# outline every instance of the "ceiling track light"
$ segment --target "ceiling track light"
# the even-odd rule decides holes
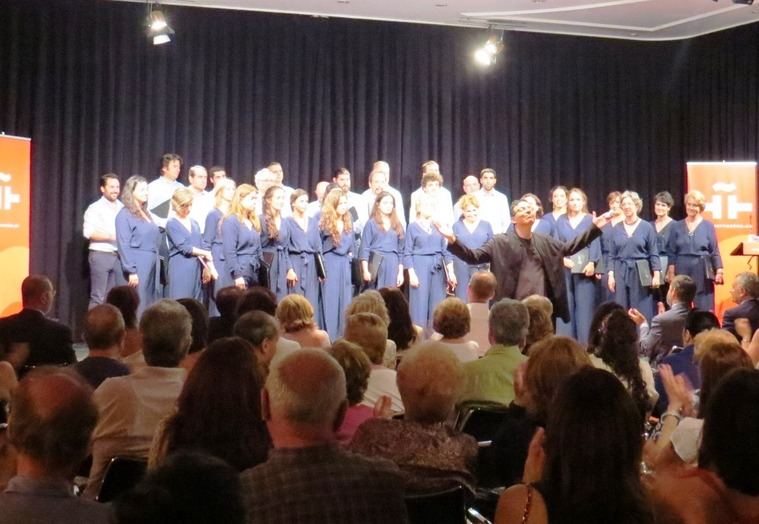
[[[175,32],[168,24],[164,12],[156,6],[153,2],[149,2],[148,5],[147,28],[147,35],[152,41],[153,45],[159,45],[171,42],[171,36],[175,34]]]
[[[482,66],[487,67],[495,64],[497,60],[497,56],[502,52],[504,48],[503,35],[504,31],[501,31],[500,34],[491,34],[488,38],[484,45],[475,51],[474,56],[476,63]],[[489,29],[492,33],[492,28]]]

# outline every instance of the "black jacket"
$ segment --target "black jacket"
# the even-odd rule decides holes
[[[3,352],[8,351],[11,343],[27,343],[29,347],[29,356],[21,366],[37,366],[49,364],[55,365],[72,364],[76,362],[75,354],[72,343],[72,333],[70,328],[60,323],[45,317],[42,312],[32,309],[24,309],[19,313],[0,319],[0,342]]]

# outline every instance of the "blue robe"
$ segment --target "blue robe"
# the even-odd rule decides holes
[[[341,236],[339,245],[335,245],[332,236],[326,231],[320,230],[322,249],[325,264],[326,274],[322,289],[324,319],[323,317],[323,327],[328,333],[331,340],[335,340],[343,335],[345,310],[348,306],[352,298],[351,267],[352,252],[354,248],[354,231],[344,231]]]
[[[666,262],[662,257],[668,257],[668,248],[669,240],[671,235],[672,227],[676,222],[672,220],[660,231],[656,232],[657,235],[657,249],[660,257],[661,277],[660,287],[653,291],[655,301],[664,303],[665,307],[669,308],[666,304],[666,298],[669,288],[669,284],[665,282],[665,277],[667,268],[665,262]],[[651,221],[650,223],[654,229],[656,231],[656,226],[655,221]]]
[[[277,239],[270,238],[269,234],[269,230],[263,215],[259,217],[262,227],[260,236],[262,252],[270,253],[273,256],[271,265],[269,269],[269,288],[276,296],[278,302],[284,298],[288,293],[288,289],[286,277],[289,269],[291,269],[288,250],[289,246],[289,230],[287,221],[282,217],[279,233]]]
[[[602,235],[600,240],[601,252],[601,258],[596,272],[601,275],[600,283],[597,287],[596,300],[598,304],[615,300],[615,296],[608,288],[608,271],[611,270],[612,263],[610,259],[610,245],[613,226],[610,221],[602,229]]]
[[[211,251],[214,265],[219,275],[218,281],[210,281],[206,286],[209,316],[219,316],[219,312],[215,302],[215,295],[218,290],[225,286],[234,285],[229,279],[224,270],[223,241],[221,230],[221,222],[223,218],[223,213],[217,208],[213,208],[206,217],[203,233],[203,248]]]
[[[493,232],[492,227],[488,221],[481,220],[477,223],[474,230],[470,232],[463,220],[459,219],[452,226],[453,232],[459,243],[472,250],[478,249],[493,237]],[[489,268],[489,264],[468,264],[457,257],[453,257],[453,265],[457,283],[455,290],[455,296],[466,302],[468,285],[472,275],[478,271],[487,271]]]
[[[385,232],[375,219],[370,219],[363,230],[359,254],[359,261],[369,261],[371,253],[379,253],[383,258],[378,268],[376,281],[366,284],[367,288],[376,289],[387,287],[397,287],[398,269],[403,249],[403,237],[399,237],[398,233],[393,228]]]
[[[668,265],[674,265],[676,275],[682,274],[689,275],[693,280],[698,290],[694,301],[697,308],[710,311],[714,311],[714,281],[707,278],[707,263],[711,264],[715,272],[723,267],[715,230],[713,223],[706,220],[702,220],[691,235],[688,231],[686,221],[682,220],[673,224],[667,251],[669,255]]]
[[[612,228],[610,247],[610,258],[613,264],[608,270],[613,270],[616,286],[615,300],[627,309],[634,308],[640,311],[649,322],[655,314],[653,296],[650,287],[643,287],[640,282],[639,271],[635,263],[640,260],[647,260],[651,272],[660,271],[660,264],[657,245],[655,228],[648,222],[640,220],[630,237],[626,232],[624,222],[620,222]]]
[[[247,286],[258,284],[258,271],[261,252],[260,233],[254,228],[249,229],[232,214],[224,218],[221,228],[223,241],[223,250],[225,261],[224,268],[225,280],[230,281],[234,284],[234,280],[240,277],[244,278]]]
[[[135,215],[126,208],[122,208],[117,215],[115,223],[118,251],[125,278],[132,274],[136,274],[139,280],[136,290],[140,300],[137,312],[138,319],[144,310],[161,297],[160,280],[159,244],[161,236],[158,226],[151,221],[146,221]]]
[[[293,217],[286,218],[289,235],[289,257],[290,263],[298,278],[297,282],[290,292],[299,294],[305,297],[313,307],[317,323],[322,324],[321,306],[319,300],[319,284],[315,262],[315,253],[320,252],[320,242],[318,226],[318,221],[311,217],[308,221],[307,231],[303,230]]]
[[[574,338],[582,343],[587,344],[588,335],[596,303],[597,285],[595,275],[588,277],[580,273],[573,273],[569,268],[564,268],[567,291],[568,304],[571,318],[569,322],[564,322],[561,318],[557,318],[556,325],[556,334]],[[581,219],[576,228],[572,227],[568,215],[564,214],[558,218],[554,229],[555,237],[562,242],[568,242],[585,232],[592,225],[592,216],[587,214]],[[588,249],[588,260],[597,265],[602,256],[600,239],[595,239],[584,249]]]
[[[172,218],[167,221],[166,228],[169,247],[168,276],[168,298],[176,299],[185,298],[193,298],[202,302],[202,288],[201,283],[202,267],[198,257],[192,255],[193,248],[202,248],[203,241],[199,225],[195,220],[191,220],[191,231],[187,230],[185,226],[176,218]]]
[[[555,237],[555,228],[556,222],[552,219],[545,219],[549,215],[544,215],[543,217],[537,220],[537,225],[533,228],[533,233],[536,233],[551,237]],[[552,217],[554,216],[548,214]]]
[[[452,255],[447,251],[445,238],[433,227],[429,233],[417,221],[408,226],[406,234],[404,252],[404,267],[414,269],[419,281],[418,288],[409,287],[409,302],[411,318],[414,323],[424,328],[430,328],[434,309],[446,296],[447,281],[443,264],[452,261]]]

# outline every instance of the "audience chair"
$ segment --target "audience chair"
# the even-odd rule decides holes
[[[466,502],[470,492],[460,485],[443,491],[421,495],[407,495],[405,499],[410,524],[427,524],[431,523],[442,524],[465,524],[467,520],[467,513]]]
[[[122,493],[128,491],[133,487],[145,476],[147,469],[147,460],[127,457],[115,457],[110,460],[105,473],[102,484],[98,493],[96,500],[103,503],[109,502],[113,500]]]
[[[501,424],[509,407],[495,404],[468,404],[460,408],[456,420],[455,428],[474,437],[481,444],[492,440]]]

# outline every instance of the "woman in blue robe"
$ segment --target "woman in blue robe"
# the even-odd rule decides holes
[[[363,230],[359,253],[359,259],[361,263],[363,280],[366,288],[375,289],[386,287],[400,287],[403,283],[403,266],[401,262],[401,256],[403,249],[404,230],[397,216],[394,197],[389,193],[383,191],[377,196],[373,205],[370,218]],[[373,279],[370,268],[370,261],[377,257],[381,257]]]
[[[446,240],[430,222],[434,212],[431,198],[423,195],[415,201],[416,221],[409,225],[406,232],[404,252],[404,265],[409,271],[409,303],[412,322],[426,329],[431,328],[431,321],[435,307],[445,298],[447,286],[455,288],[456,280],[453,268],[452,256],[447,250]],[[450,279],[446,278],[446,267]]]
[[[339,188],[333,190],[325,197],[319,224],[321,242],[326,274],[322,287],[323,310],[324,312],[323,327],[328,333],[331,340],[335,340],[343,335],[345,310],[348,306],[352,298],[351,273],[351,262],[354,245],[354,233],[348,205],[347,197]]]
[[[168,272],[168,298],[176,299],[185,298],[192,298],[202,302],[202,273],[201,258],[208,269],[206,273],[206,277],[218,276],[214,268],[212,256],[210,250],[203,249],[203,240],[198,223],[189,217],[193,200],[193,194],[188,188],[178,188],[172,196],[171,203],[175,215],[167,221],[166,228],[169,249]]]
[[[587,246],[572,256],[564,259],[568,305],[571,317],[570,322],[565,322],[558,317],[556,321],[556,334],[571,337],[586,345],[589,331],[595,307],[596,289],[595,268],[601,257],[600,239],[595,239]],[[568,194],[568,204],[567,213],[558,217],[555,229],[555,237],[562,242],[569,242],[586,231],[592,225],[592,217],[587,211],[587,198],[584,192],[578,188],[572,188]]]
[[[704,219],[701,214],[705,208],[705,197],[700,191],[692,191],[685,195],[686,218],[673,224],[668,246],[668,261],[667,276],[670,281],[677,275],[684,274],[690,276],[696,285],[697,293],[694,301],[696,308],[710,311],[714,311],[714,284],[724,284],[723,275],[723,266],[715,229],[713,223]]]
[[[555,229],[558,218],[566,213],[568,201],[568,188],[562,185],[552,187],[549,196],[551,201],[552,211],[540,217],[541,231],[537,232],[551,236],[556,237]]]
[[[602,228],[602,234],[600,242],[602,255],[596,270],[596,277],[600,284],[597,288],[597,303],[609,302],[615,300],[615,294],[610,291],[608,285],[608,272],[611,268],[611,263],[610,256],[613,227],[623,220],[621,213],[620,202],[621,193],[618,191],[612,191],[607,196],[607,203],[612,216],[612,220]]]
[[[669,215],[669,213],[674,203],[672,195],[667,191],[663,191],[656,194],[654,198],[654,208],[655,220],[650,222],[655,229],[657,237],[657,248],[660,259],[660,265],[662,273],[665,274],[668,264],[668,246],[672,228],[675,222]],[[657,311],[657,314],[667,308],[666,299],[669,287],[670,286],[663,278],[660,287],[654,291],[655,306]]]
[[[637,309],[649,322],[655,314],[652,288],[658,288],[660,281],[660,263],[654,227],[648,222],[641,220],[638,215],[642,207],[642,201],[636,192],[626,191],[620,197],[623,220],[612,229],[610,258],[612,265],[608,273],[608,287],[615,295],[615,301],[627,309]],[[640,282],[644,279],[651,280],[650,286],[645,286]]]
[[[285,219],[289,233],[289,244],[288,249],[290,263],[296,276],[296,280],[290,291],[304,296],[313,307],[317,324],[322,325],[322,313],[319,298],[319,282],[317,274],[315,255],[321,251],[318,224],[318,218],[311,218],[307,216],[308,200],[308,193],[301,189],[295,189],[291,196],[291,203],[292,215]]]
[[[278,302],[285,297],[297,278],[291,266],[289,256],[289,229],[287,223],[282,216],[282,210],[285,204],[285,192],[281,186],[272,186],[265,192],[262,204],[263,213],[260,219],[261,227],[261,241],[262,255],[268,267],[269,280],[268,284],[270,289],[275,295]]]
[[[479,219],[479,202],[476,195],[467,194],[461,197],[456,204],[461,211],[461,217],[453,224],[452,228],[458,242],[473,250],[478,249],[494,236],[491,223]],[[467,293],[469,282],[473,274],[478,271],[485,271],[489,270],[489,264],[468,264],[457,257],[452,257],[454,272],[456,279],[455,296],[468,303]]]
[[[137,312],[138,319],[142,312],[160,297],[159,266],[159,252],[160,232],[147,209],[148,189],[147,181],[142,176],[132,176],[125,182],[122,198],[124,206],[117,215],[115,222],[117,245],[123,271],[129,286],[136,288],[140,300]]]
[[[215,302],[215,295],[218,290],[227,286],[233,285],[233,282],[224,270],[223,240],[221,230],[221,223],[224,217],[229,211],[231,201],[234,195],[235,183],[232,179],[220,179],[215,185],[213,193],[215,201],[215,206],[206,217],[203,233],[203,248],[211,251],[215,267],[219,273],[219,280],[211,280],[206,286],[209,316],[219,316],[219,312]]]
[[[255,214],[257,193],[255,187],[249,184],[241,184],[235,191],[230,207],[230,212],[223,220],[221,225],[224,259],[224,278],[231,280],[234,285],[241,289],[245,289],[258,283],[258,271],[261,254],[260,232],[261,226],[258,218]]]

